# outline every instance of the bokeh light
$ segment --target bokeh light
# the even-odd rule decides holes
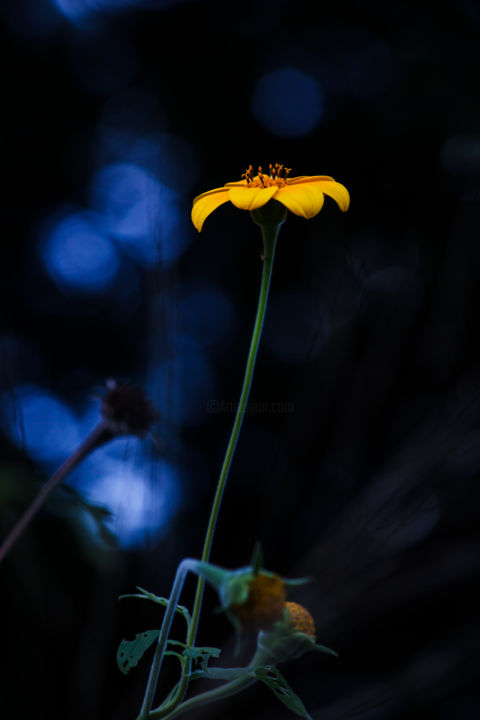
[[[91,213],[74,210],[59,217],[47,224],[47,229],[42,233],[43,238],[40,244],[40,252],[45,268],[58,286],[65,292],[77,292],[91,294],[107,292],[112,287],[120,266],[118,255],[110,239],[100,227],[99,218]]]
[[[180,307],[182,322],[182,327],[186,335],[204,346],[220,346],[225,343],[235,325],[235,311],[232,303],[224,292],[219,287],[208,286],[200,288],[196,288],[186,295],[182,301]]]
[[[47,469],[52,469],[53,465],[64,460],[76,447],[80,441],[80,435],[78,421],[71,409],[54,394],[38,386],[22,386],[13,391],[14,407],[6,393],[2,397],[2,422],[3,430],[13,443],[26,451],[33,459],[46,464]]]
[[[53,5],[60,11],[60,13],[70,20],[75,21],[81,20],[89,15],[91,11],[90,3],[86,0],[52,0]]]
[[[174,515],[180,501],[179,479],[180,474],[176,467],[164,460],[158,460],[148,455],[148,445],[133,437],[121,437],[95,450],[66,480],[66,484],[73,486],[88,502],[106,508],[111,514],[107,525],[122,547],[144,542],[146,534],[159,535],[164,531],[166,522]],[[5,392],[1,397],[1,427],[9,439],[38,463],[47,474],[52,473],[78,446],[98,422],[98,402],[91,401],[77,413],[53,393],[39,386],[20,386],[13,391],[14,405]]]
[[[166,9],[175,4],[180,4],[188,0],[50,0],[59,12],[70,21],[81,26],[83,21],[95,13],[117,12],[131,8],[140,7],[160,10]]]
[[[94,209],[101,217],[104,230],[118,241],[132,259],[144,266],[155,265],[160,261],[168,263],[176,259],[189,243],[189,235],[181,229],[184,224],[179,209],[179,196],[174,190],[161,184],[154,176],[139,165],[132,163],[123,162],[109,165],[101,169],[94,175],[91,186],[91,202]]]
[[[214,376],[210,365],[206,358],[200,350],[194,351],[191,341],[187,338],[185,343],[189,349],[178,354],[174,359],[162,362],[153,374],[152,383],[159,389],[156,398],[157,406],[161,414],[169,418],[170,422],[178,426],[193,426],[205,423],[208,416],[208,404],[214,396]]]
[[[307,134],[313,130],[322,118],[324,111],[324,97],[318,82],[309,74],[295,68],[285,67],[265,74],[258,81],[252,98],[252,110],[258,122],[270,132],[281,137],[299,137]]]
[[[175,466],[163,460],[156,460],[147,456],[137,447],[138,440],[125,437],[99,449],[84,463],[76,474],[74,485],[90,503],[97,504],[109,510],[112,516],[106,521],[107,526],[116,537],[120,546],[129,547],[142,544],[148,536],[160,537],[166,530],[167,524],[177,510],[180,500],[180,473]]]
[[[190,193],[198,178],[200,172],[197,154],[193,144],[180,135],[166,132],[158,132],[139,139],[129,150],[128,159],[141,165],[155,175],[159,182],[183,195]]]
[[[158,96],[135,87],[130,87],[116,92],[105,101],[102,109],[100,121],[96,131],[97,139],[95,145],[96,154],[99,165],[108,164],[114,161],[124,160],[132,146],[136,145],[140,136],[145,137],[154,132],[159,132],[165,129],[167,122],[164,106]]]

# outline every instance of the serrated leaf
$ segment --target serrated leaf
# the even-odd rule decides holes
[[[285,679],[275,666],[263,666],[255,669],[254,675],[265,684],[286,707],[299,716],[308,720],[312,720],[303,703],[288,684]]]
[[[161,606],[166,607],[169,601],[168,599],[154,594],[138,586],[137,585],[137,589],[141,592],[139,593],[119,595],[119,599],[131,598],[146,599],[161,605]],[[191,621],[191,617],[189,612],[186,607],[181,605],[177,605],[175,610],[184,617],[189,625]]]
[[[207,671],[208,662],[210,658],[218,658],[221,653],[220,649],[213,647],[186,647],[183,652],[184,657],[191,659],[200,664],[202,670]]]
[[[128,674],[132,667],[135,667],[148,649],[155,641],[158,638],[159,630],[148,630],[136,635],[134,641],[122,640],[117,651],[117,665],[122,673]]]
[[[124,674],[128,674],[131,668],[136,666],[144,654],[155,641],[158,637],[160,630],[150,630],[136,635],[135,639],[130,641],[126,640],[122,640],[117,651],[117,664],[119,668]],[[183,667],[184,661],[184,655],[171,650],[167,650],[164,655],[171,655],[175,656],[179,659]],[[185,643],[176,640],[168,639],[168,646],[179,646],[185,649]]]

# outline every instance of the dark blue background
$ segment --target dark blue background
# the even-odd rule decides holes
[[[281,232],[268,312],[251,398],[217,532],[212,560],[231,568],[247,564],[255,541],[262,541],[268,568],[288,576],[312,575],[313,582],[291,594],[315,616],[319,641],[337,649],[339,661],[312,654],[283,668],[315,719],[393,720],[397,718],[478,719],[480,709],[478,690],[479,453],[478,236],[480,186],[479,11],[475,2],[354,2],[322,4],[288,0],[274,3],[166,2],[151,0],[20,0],[2,5],[2,125],[1,402],[0,529],[5,536],[48,474],[71,452],[98,419],[98,390],[110,377],[141,383],[162,415],[154,430],[161,444],[129,438],[97,451],[54,496],[1,568],[3,667],[0,707],[2,717],[134,719],[142,697],[147,665],[123,678],[114,664],[118,641],[161,622],[154,605],[116,598],[139,585],[166,596],[181,557],[200,555],[209,508],[241,384],[261,272],[259,233],[247,214],[227,204],[213,213],[200,236],[188,220],[194,195],[240,177],[249,164],[285,163],[295,175],[330,174],[349,188],[353,203],[345,216],[332,201],[310,222],[290,215]],[[191,717],[290,717],[265,688],[257,687],[230,702],[207,708]],[[200,633],[202,643],[224,647],[224,663],[232,662],[233,633],[225,618],[213,614],[217,599],[208,592]],[[177,677],[173,661],[164,688]],[[192,597],[193,582],[187,585],[184,603]]]

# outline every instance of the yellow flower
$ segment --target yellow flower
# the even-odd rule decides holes
[[[309,219],[313,217],[322,209],[325,194],[333,198],[344,213],[348,209],[350,202],[349,194],[346,188],[329,176],[309,176],[289,177],[290,170],[278,164],[269,166],[269,174],[264,174],[261,167],[258,168],[258,174],[254,176],[252,166],[244,173],[242,181],[226,183],[225,187],[213,189],[198,196],[193,200],[192,221],[197,230],[201,231],[205,220],[217,207],[229,201],[239,209],[252,211],[261,208],[272,199],[276,200],[296,215]]]

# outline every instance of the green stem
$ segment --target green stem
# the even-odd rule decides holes
[[[263,261],[263,269],[256,316],[246,367],[242,388],[234,422],[217,485],[208,524],[201,558],[201,562],[209,562],[216,525],[225,488],[234,453],[245,414],[253,377],[254,369],[266,311],[277,240],[282,220],[281,222],[260,225],[262,233],[264,250]],[[186,642],[187,646],[194,646],[202,603],[205,580],[201,576],[197,582],[196,592],[192,614],[192,620],[188,633]],[[189,682],[190,662],[186,667],[175,695],[171,702],[155,711],[155,717],[163,717],[173,710],[184,697]]]
[[[269,655],[260,650],[257,650],[252,660],[246,668],[244,675],[212,690],[201,693],[180,704],[165,715],[162,707],[162,712],[158,711],[154,711],[149,715],[150,720],[155,720],[161,717],[165,720],[172,720],[178,716],[192,709],[221,700],[225,699],[243,690],[257,682],[257,678],[248,673],[249,669],[253,671],[256,667],[266,665],[271,659]]]
[[[195,571],[199,561],[189,559],[185,559],[181,563],[178,568],[172,588],[160,631],[156,648],[150,671],[143,702],[138,718],[140,720],[147,717],[151,708],[158,681],[160,670],[167,644],[169,632],[172,624],[179,598],[184,582],[187,573],[192,570]]]

